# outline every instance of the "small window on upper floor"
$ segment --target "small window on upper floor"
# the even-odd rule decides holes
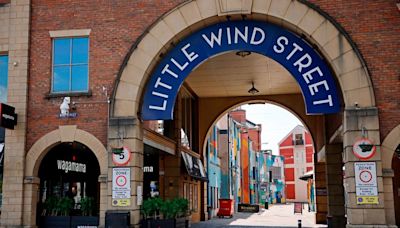
[[[52,74],[52,93],[71,93],[88,92],[89,88],[88,63],[89,57],[89,37],[74,37],[72,38],[53,38],[53,51]]]
[[[295,134],[295,138],[294,145],[304,145],[303,134]]]

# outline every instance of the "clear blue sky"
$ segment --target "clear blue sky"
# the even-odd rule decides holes
[[[262,149],[272,149],[274,155],[279,153],[278,146],[278,142],[290,132],[295,126],[299,125],[303,125],[297,117],[287,110],[276,105],[268,104],[255,104],[251,105],[245,105],[241,108],[246,110],[246,115],[247,119],[256,124],[262,124],[262,133],[261,137],[262,145]]]

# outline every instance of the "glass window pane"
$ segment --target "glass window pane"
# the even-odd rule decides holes
[[[79,65],[77,66],[72,66],[72,86],[71,90],[74,91],[87,91],[88,89],[88,66],[86,65]]]
[[[70,67],[68,66],[60,66],[58,67],[54,67],[53,78],[53,92],[60,92],[69,91],[70,71]]]
[[[54,39],[54,61],[54,65],[63,64],[70,64],[70,45],[71,39],[67,38],[63,39]]]
[[[2,103],[6,103],[7,98],[7,94],[8,76],[8,56],[4,55],[5,56],[0,56],[0,102]]]
[[[72,54],[72,62],[73,64],[82,63],[88,63],[88,38],[75,38],[73,39]]]

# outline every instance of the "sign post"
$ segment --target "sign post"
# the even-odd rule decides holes
[[[115,206],[130,206],[131,202],[131,197],[130,176],[130,168],[113,168],[113,172],[112,193],[112,205]]]
[[[378,197],[377,179],[376,172],[376,162],[354,162],[355,171],[356,193],[357,200],[357,204],[379,204]]]

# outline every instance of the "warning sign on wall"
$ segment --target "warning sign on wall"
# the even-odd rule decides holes
[[[376,172],[376,162],[354,162],[355,171],[356,193],[357,200],[357,204],[379,204],[378,197],[378,190]]]
[[[130,205],[131,192],[130,181],[130,168],[113,168],[113,172],[112,191],[112,205],[115,206],[120,206],[124,207]]]

